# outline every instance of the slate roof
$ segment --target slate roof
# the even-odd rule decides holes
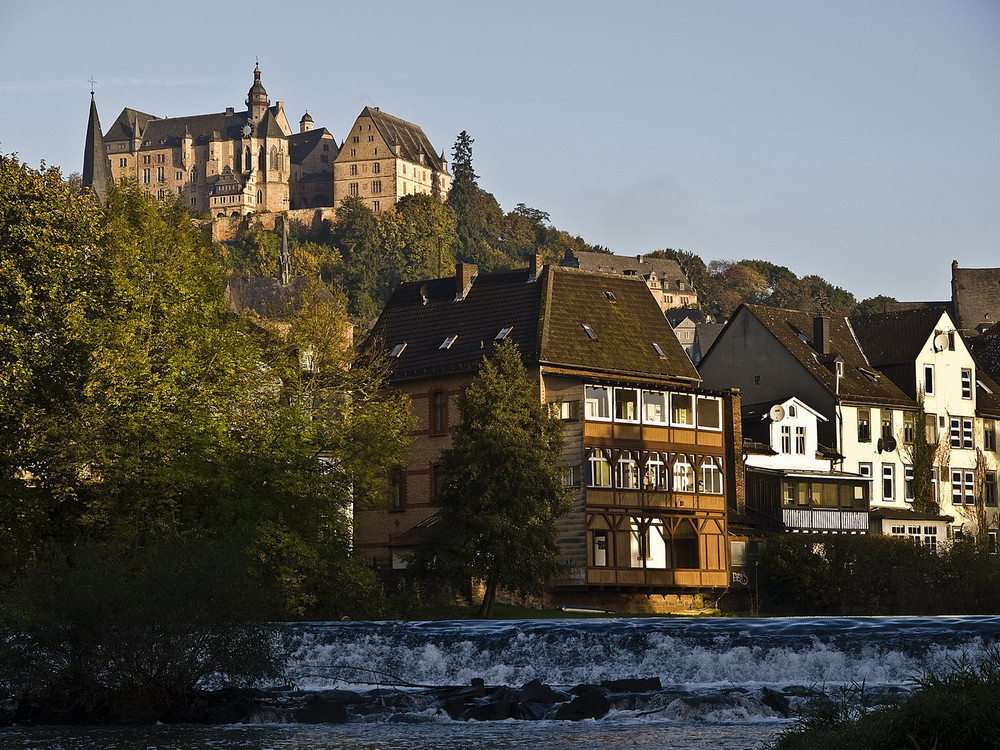
[[[948,311],[942,307],[934,308],[929,307],[862,316],[854,316],[849,319],[853,330],[870,363],[877,367],[905,364],[913,365],[923,347],[934,332],[941,316]]]
[[[508,338],[517,344],[525,362],[580,370],[697,380],[697,376],[643,281],[547,266],[534,281],[529,269],[477,276],[463,299],[457,302],[455,277],[402,284],[392,294],[363,348],[379,347],[389,351],[399,344],[407,344],[398,357],[390,357],[391,380],[403,380],[456,372],[476,372],[502,329],[511,328]],[[598,338],[592,340],[582,325],[589,325]],[[441,348],[447,338],[457,336],[449,348]],[[665,356],[659,357],[651,343],[658,343]]]
[[[638,255],[634,256],[624,256],[595,252],[567,250],[562,265],[590,271],[619,274],[631,272],[639,276],[648,277],[653,270],[658,277],[667,279],[670,283],[670,288],[676,290],[680,281],[684,282],[687,290],[694,291],[689,279],[675,260]]]
[[[952,274],[953,299],[960,324],[962,329],[970,332],[977,331],[980,325],[989,326],[994,325],[1000,318],[1000,268],[991,268],[975,269],[958,267],[957,263],[953,263]]]
[[[249,111],[215,113],[172,118],[160,118],[125,107],[104,137],[106,141],[129,140],[133,138],[136,118],[143,143],[150,141],[150,148],[173,147],[179,145],[185,134],[190,134],[196,144],[206,143],[214,137],[229,139],[241,139],[241,128],[249,119]],[[255,137],[286,138],[276,120],[277,107],[270,107],[255,128]]]
[[[240,313],[246,310],[252,310],[263,317],[271,319],[281,320],[293,311],[292,301],[297,299],[297,293],[307,280],[303,277],[292,278],[288,285],[282,285],[278,279],[269,277],[254,277],[250,278],[232,277],[225,281],[225,298],[232,312]]]
[[[304,132],[296,133],[288,136],[288,145],[291,163],[296,164],[301,164],[308,154],[319,145],[324,136],[331,136],[328,140],[333,147],[331,154],[331,160],[336,156],[338,148],[335,140],[326,128],[320,128]]]
[[[365,107],[359,117],[370,117],[390,149],[400,148],[399,157],[416,164],[421,164],[421,153],[424,157],[423,165],[441,170],[441,156],[437,155],[431,143],[420,126],[387,114],[374,107]]]
[[[859,346],[846,317],[830,317],[830,353],[844,358],[844,376],[840,379],[839,396],[843,401],[876,404],[885,403],[891,404],[913,405],[913,400],[887,377],[876,371]],[[814,315],[806,312],[759,305],[741,305],[737,312],[744,309],[762,323],[765,327],[800,363],[816,380],[832,394],[838,394],[834,370],[819,361],[822,357],[812,345]]]
[[[980,369],[985,372],[994,380],[1000,380],[1000,326],[995,326],[981,336],[968,339],[966,341]]]

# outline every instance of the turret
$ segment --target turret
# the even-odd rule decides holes
[[[261,81],[261,73],[258,63],[254,70],[254,82],[249,91],[246,102],[249,112],[251,121],[258,122],[262,119],[270,104],[266,91]]]
[[[310,132],[313,128],[314,122],[312,118],[307,111],[303,116],[300,121],[300,133]]]

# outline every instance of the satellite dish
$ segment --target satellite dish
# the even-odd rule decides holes
[[[774,404],[769,411],[769,415],[772,421],[779,422],[784,419],[786,414],[785,409],[781,404]]]
[[[947,334],[943,333],[938,333],[933,340],[933,347],[934,351],[939,352],[943,351],[948,348],[949,339]]]
[[[894,437],[889,436],[880,440],[882,445],[882,449],[886,452],[891,452],[895,451],[897,447],[897,443]]]

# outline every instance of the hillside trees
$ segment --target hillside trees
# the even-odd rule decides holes
[[[68,559],[90,545],[119,550],[150,548],[197,535],[204,549],[223,547],[237,557],[247,585],[276,592],[269,613],[261,607],[245,615],[289,617],[337,613],[344,599],[337,586],[357,574],[350,569],[348,508],[352,502],[370,503],[387,494],[389,467],[397,461],[407,420],[405,403],[379,396],[378,372],[348,368],[342,298],[309,288],[287,329],[252,326],[230,314],[221,297],[224,268],[215,251],[179,206],[161,204],[130,186],[110,192],[106,212],[62,186],[57,174],[37,173],[4,158],[0,202],[13,244],[5,249],[3,317],[5,391],[0,411],[9,429],[0,436],[3,460],[0,536],[8,582]],[[310,364],[304,372],[300,355],[307,350]]]
[[[439,577],[460,583],[474,577],[485,581],[485,593],[478,616],[490,617],[498,588],[525,593],[538,593],[546,580],[558,570],[555,520],[570,509],[571,494],[563,485],[560,466],[562,454],[562,425],[539,401],[515,345],[504,341],[486,361],[460,401],[462,420],[454,432],[452,446],[441,455],[446,482],[436,503],[440,508],[440,520],[432,529],[418,556],[421,566]]]

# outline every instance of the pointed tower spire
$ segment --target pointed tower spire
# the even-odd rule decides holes
[[[279,261],[279,280],[282,286],[287,286],[290,280],[291,266],[291,260],[288,247],[287,234],[287,217],[283,217],[282,222],[282,240]]]
[[[93,88],[94,81],[90,80],[92,84],[90,110],[85,147],[84,160],[82,174],[82,187],[91,188],[101,203],[106,200],[107,188],[112,179],[108,165],[107,155],[95,100]]]

